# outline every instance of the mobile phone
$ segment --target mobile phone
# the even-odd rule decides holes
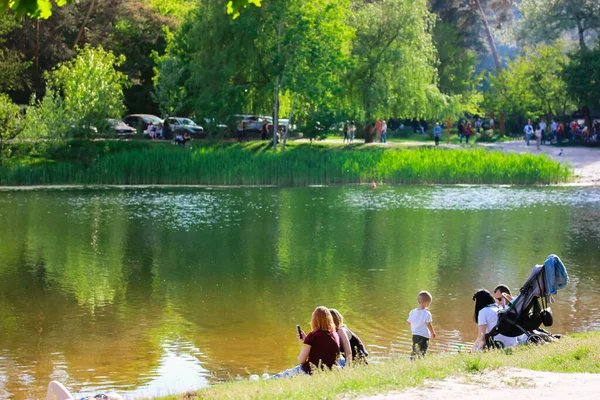
[[[302,331],[300,325],[296,325],[296,327],[298,334],[301,340],[302,338],[303,340]]]

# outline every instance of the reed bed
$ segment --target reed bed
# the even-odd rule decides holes
[[[518,185],[549,184],[567,181],[572,175],[571,169],[543,156],[510,154],[482,149],[457,150],[434,148],[390,149],[352,147],[335,148],[304,145],[293,146],[283,153],[272,153],[264,145],[248,144],[207,145],[194,143],[193,147],[169,146],[135,146],[127,150],[102,152],[87,163],[71,160],[51,161],[4,166],[0,170],[1,185],[49,185],[72,184],[143,185],[163,184],[184,185],[189,184],[212,185],[266,185],[289,186],[355,184],[374,181],[389,184],[514,184]]]

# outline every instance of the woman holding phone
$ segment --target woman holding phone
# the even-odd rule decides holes
[[[302,341],[303,345],[298,357],[298,366],[272,376],[264,376],[265,379],[269,379],[285,377],[291,377],[300,374],[312,374],[313,369],[319,368],[323,369],[326,367],[330,369],[337,361],[340,350],[340,340],[332,317],[328,308],[320,306],[314,310],[311,320],[311,331],[307,336],[302,329],[298,329],[298,339]]]

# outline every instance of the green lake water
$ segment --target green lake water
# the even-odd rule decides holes
[[[341,310],[349,327],[362,337],[374,360],[409,355],[410,331],[406,320],[420,290],[429,290],[433,296],[431,310],[438,338],[430,347],[431,352],[455,351],[460,343],[467,348],[476,336],[471,296],[476,289],[504,283],[517,291],[535,265],[554,252],[564,260],[572,282],[555,297],[553,332],[562,333],[600,329],[600,189],[561,188],[435,187],[385,187],[374,190],[357,187],[186,189],[127,189],[0,191],[0,398],[43,398],[49,380],[57,379],[79,395],[116,391],[134,397],[174,393],[205,386],[220,380],[278,371],[294,366],[300,347],[295,337],[296,323],[309,330],[311,311],[320,304]]]

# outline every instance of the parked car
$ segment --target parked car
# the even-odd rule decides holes
[[[278,122],[279,126],[281,126],[285,128],[287,128],[289,124],[289,119],[279,119]],[[291,133],[291,131],[295,131],[297,128],[298,127],[294,124],[291,124],[288,129]]]
[[[136,132],[136,130],[122,121],[117,119],[108,119],[108,123],[110,127],[114,132],[117,138],[130,138],[134,136]]]
[[[149,125],[153,123],[157,125],[164,121],[158,117],[154,115],[148,114],[132,114],[124,117],[123,120],[126,124],[135,129],[137,129],[139,123],[142,122],[143,131],[147,131]]]
[[[201,118],[199,119],[203,121],[202,123],[210,126],[211,125],[213,125],[220,129],[225,129],[229,128],[228,126],[218,121],[214,118]]]
[[[241,119],[244,123],[247,131],[256,132],[260,132],[262,128],[263,123],[266,119],[269,129],[272,129],[273,122],[272,118],[268,116],[244,115],[233,115],[237,119]]]
[[[192,120],[188,118],[173,117],[169,117],[164,121],[168,122],[171,128],[172,132],[176,135],[180,133],[183,135],[187,132],[190,136],[195,138],[204,137],[204,128],[198,125]]]

